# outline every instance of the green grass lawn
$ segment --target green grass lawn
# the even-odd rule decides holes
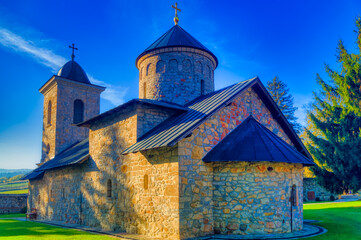
[[[0,184],[0,194],[24,194],[28,193],[28,181],[13,181],[15,182],[1,183]]]
[[[6,219],[0,219],[0,239],[13,239],[20,240],[40,239],[59,240],[63,239],[86,240],[101,240],[116,239],[113,237],[89,233],[89,232],[80,231],[73,229],[67,229],[48,225],[30,221],[21,221]],[[5,215],[0,215],[0,218],[9,217],[18,217],[18,214],[9,214]],[[21,215],[24,216],[24,214]]]
[[[314,237],[308,238],[306,239],[315,240],[361,240],[361,201],[355,201],[353,202],[338,202],[326,203],[308,204],[304,204],[304,219],[320,220],[320,222],[313,224],[327,228],[328,232],[322,235]]]

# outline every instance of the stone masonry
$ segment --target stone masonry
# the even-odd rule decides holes
[[[255,92],[250,89],[233,101],[232,105],[226,106],[193,131],[192,136],[184,139],[173,147],[166,147],[125,155],[120,153],[135,142],[140,132],[145,133],[151,125],[144,130],[138,127],[146,120],[151,121],[152,117],[144,117],[146,113],[153,116],[155,125],[170,113],[159,111],[150,111],[145,108],[133,107],[99,121],[91,126],[89,137],[91,159],[80,166],[46,172],[42,180],[30,180],[30,192],[29,207],[39,208],[39,218],[81,224],[105,230],[113,230],[142,235],[156,239],[181,239],[217,233],[251,234],[291,232],[290,188],[294,183],[298,190],[299,205],[292,208],[292,220],[293,230],[302,229],[302,179],[303,169],[301,165],[281,163],[205,163],[201,160],[203,156],[251,113],[270,129],[289,143],[289,140]],[[107,180],[112,182],[112,197],[107,197]]]
[[[25,209],[27,205],[27,194],[0,194],[0,214],[15,213],[19,213]]]
[[[313,178],[304,178],[304,201],[315,201],[317,197],[320,201],[329,201],[332,195],[335,197],[337,197],[337,195],[334,195],[322,187],[317,183],[317,179]]]
[[[105,89],[94,85],[85,84],[72,81],[55,76],[54,76],[39,90],[44,96],[43,130],[42,149],[42,162],[51,159],[57,154],[71,145],[88,137],[88,130],[74,126],[72,126],[73,122],[73,109],[74,101],[78,99],[84,103],[84,120],[95,116],[99,114],[100,98],[100,93]],[[47,114],[49,110],[51,110],[51,114]],[[48,107],[50,103],[51,108]]]
[[[215,63],[210,59],[214,59],[208,54],[203,51],[186,48],[177,48],[175,49],[169,49],[169,51],[163,49],[155,52],[150,53],[141,58],[138,63],[138,69],[140,70],[139,79],[139,98],[143,98],[173,102],[179,104],[184,104],[203,94],[202,93],[202,80],[204,84],[203,95],[214,91],[214,75]]]

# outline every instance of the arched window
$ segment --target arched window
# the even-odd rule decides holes
[[[164,73],[165,71],[165,62],[160,60],[160,61],[157,62],[156,67],[156,72],[159,73]]]
[[[205,91],[204,80],[201,80],[201,95],[204,95],[205,93]]]
[[[38,200],[38,205],[40,205],[40,199],[41,201],[40,197],[40,193],[38,196],[37,202]]]
[[[143,98],[146,98],[147,89],[146,88],[146,83],[144,80],[143,87]]]
[[[51,101],[48,102],[47,115],[47,124],[50,125],[51,123],[51,117],[52,105]]]
[[[195,72],[201,74],[203,73],[203,67],[200,61],[197,61],[195,64]]]
[[[212,70],[210,66],[208,66],[208,73],[210,79],[212,75]]]
[[[147,174],[145,174],[144,177],[144,189],[147,190],[148,188],[149,182],[149,178]]]
[[[182,67],[183,72],[191,72],[191,61],[187,59],[186,58],[183,62],[183,69]]]
[[[107,185],[107,197],[111,198],[112,196],[112,181],[109,179],[108,178]]]
[[[177,72],[178,70],[178,61],[175,59],[171,59],[169,62],[169,71],[172,72]]]
[[[74,109],[73,122],[74,124],[82,122],[84,119],[84,105],[82,101],[78,99],[74,101]]]
[[[150,62],[147,66],[146,71],[146,75],[147,77],[150,72],[151,64]]]

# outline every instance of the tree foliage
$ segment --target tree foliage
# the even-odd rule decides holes
[[[314,102],[312,110],[307,113],[310,121],[306,131],[310,141],[306,146],[317,162],[319,166],[311,169],[317,177],[318,182],[328,190],[338,194],[351,190],[355,192],[361,189],[361,113],[360,109],[361,105],[361,73],[360,69],[361,59],[361,18],[356,19],[357,35],[357,44],[359,52],[355,54],[347,51],[342,41],[339,41],[337,49],[337,61],[340,65],[340,71],[332,70],[329,65],[325,65],[325,71],[329,77],[329,81],[325,81],[317,74],[317,83],[320,85],[321,89],[318,93],[314,93]]]
[[[275,76],[272,81],[267,82],[267,86],[266,87],[273,99],[279,107],[296,132],[299,134],[301,130],[301,126],[297,121],[297,117],[295,117],[295,112],[298,108],[294,106],[294,100],[291,94],[289,94],[289,89],[287,85],[288,84],[286,84],[280,80],[278,76]]]

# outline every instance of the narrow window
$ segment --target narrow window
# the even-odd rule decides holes
[[[178,61],[175,59],[171,59],[169,62],[169,71],[172,72],[177,72],[178,70]]]
[[[183,62],[183,66],[182,70],[185,72],[191,72],[191,61],[187,59],[186,58]]]
[[[156,65],[156,72],[159,73],[164,73],[165,71],[165,62],[163,61],[158,61]]]
[[[66,189],[62,188],[62,198],[65,198],[65,190]]]
[[[50,198],[53,198],[53,192],[51,188],[50,191]]]
[[[37,202],[38,200],[38,205],[40,205],[40,193],[38,196]]]
[[[204,80],[201,80],[201,95],[204,95],[205,93],[205,91]]]
[[[148,176],[146,173],[144,176],[144,189],[147,190],[148,188],[149,181]]]
[[[147,77],[150,72],[150,69],[151,65],[150,62],[147,66],[146,71],[146,75]]]
[[[111,198],[112,196],[112,181],[109,179],[108,178],[107,185],[107,197]]]
[[[200,61],[197,61],[195,64],[195,72],[198,73],[202,74],[203,72],[203,67]]]
[[[294,183],[291,189],[291,196],[290,201],[291,199],[291,205],[294,206],[298,206],[299,204],[298,194],[298,190],[295,184]]]
[[[208,73],[210,79],[212,75],[212,71],[210,66],[208,66]]]
[[[52,105],[51,101],[48,102],[47,117],[47,124],[50,125],[51,123],[51,117]]]
[[[146,98],[146,93],[147,91],[146,86],[146,82],[144,82],[143,85],[143,98]]]
[[[78,99],[74,101],[74,110],[73,119],[73,123],[79,123],[83,121],[84,119],[84,105],[82,101]]]

